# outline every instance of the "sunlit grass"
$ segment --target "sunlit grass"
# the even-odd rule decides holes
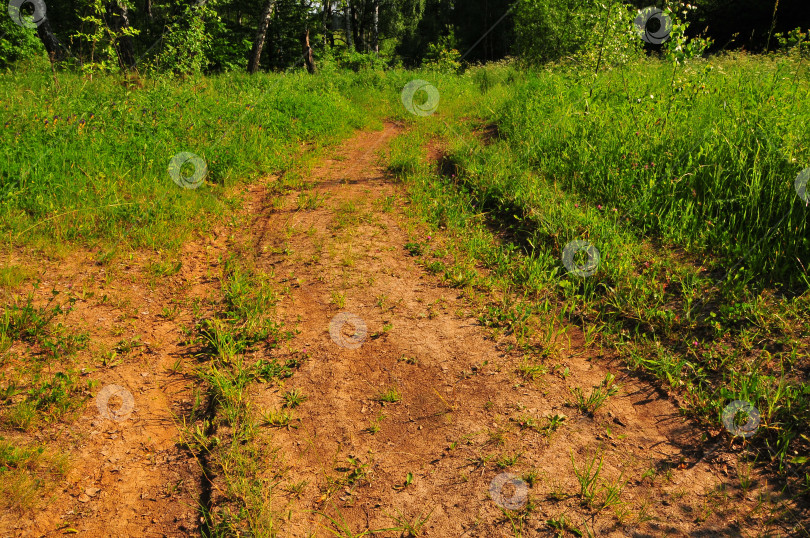
[[[587,355],[605,347],[616,349],[629,367],[646,370],[683,396],[685,411],[710,426],[722,428],[721,411],[731,400],[743,400],[758,408],[763,419],[752,442],[783,476],[805,476],[806,458],[792,456],[809,450],[810,392],[805,375],[808,334],[805,321],[810,309],[805,268],[810,260],[807,209],[794,188],[797,173],[810,165],[808,72],[796,61],[779,57],[755,58],[743,57],[698,61],[677,67],[652,60],[602,73],[591,86],[566,65],[528,74],[509,66],[488,66],[446,84],[439,115],[414,121],[414,130],[392,144],[388,168],[406,183],[414,213],[446,236],[440,268],[429,243],[411,238],[407,248],[429,271],[442,273],[450,286],[455,273],[473,265],[485,269],[469,286],[499,289],[516,297],[512,304],[494,298],[480,310],[481,321],[507,327],[505,320],[523,319],[525,302],[533,305],[532,314],[514,334],[524,350],[542,355],[571,345],[571,326],[580,326],[590,349],[569,351]],[[563,252],[570,241],[588,241],[600,251],[600,262],[592,276],[576,276],[563,262]],[[494,82],[483,87],[475,82],[484,70]],[[791,491],[800,495],[803,487],[794,480]]]
[[[37,63],[0,76],[0,98],[4,104],[0,136],[0,233],[10,245],[66,242],[93,245],[100,241],[155,248],[180,245],[191,229],[205,229],[213,216],[225,214],[239,202],[238,192],[231,187],[265,174],[285,169],[302,150],[336,142],[359,127],[371,125],[372,116],[361,109],[382,101],[369,101],[362,85],[367,75],[343,72],[330,77],[310,77],[300,74],[266,74],[252,77],[241,73],[185,79],[163,78],[145,80],[143,89],[128,89],[117,76],[97,77],[91,81],[71,72],[52,73]],[[206,163],[207,174],[197,189],[183,189],[172,180],[168,170],[171,159],[181,151],[196,154]],[[189,164],[180,169],[183,176],[189,176],[196,170]]]

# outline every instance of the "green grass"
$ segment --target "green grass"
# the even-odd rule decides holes
[[[606,349],[681,394],[686,413],[716,430],[725,404],[739,398],[758,407],[763,421],[755,437],[742,441],[781,474],[790,496],[810,493],[810,395],[806,376],[810,305],[806,267],[810,261],[807,209],[797,198],[792,181],[810,162],[810,73],[790,58],[739,56],[674,66],[653,60],[605,71],[586,82],[565,65],[530,72],[508,64],[473,68],[460,75],[427,71],[335,73],[327,77],[298,74],[228,75],[200,78],[146,80],[144,89],[126,89],[116,77],[85,78],[27,67],[0,75],[6,122],[0,129],[0,250],[32,246],[62,253],[77,245],[94,248],[102,265],[127,248],[146,247],[170,254],[146,268],[153,279],[171,276],[181,269],[171,253],[195,230],[204,231],[239,207],[244,183],[282,171],[266,188],[276,204],[293,188],[303,192],[294,205],[302,211],[320,208],[325,201],[290,170],[303,149],[333,144],[358,127],[378,125],[382,116],[408,124],[410,131],[393,142],[386,162],[409,195],[408,211],[429,223],[432,235],[446,240],[408,237],[406,251],[449,286],[484,297],[476,315],[493,332],[512,336],[528,358],[517,370],[526,380],[543,376],[546,367],[532,360],[570,352],[572,331],[584,332],[588,357]],[[283,408],[262,415],[250,405],[249,388],[257,381],[280,383],[294,375],[299,358],[248,358],[256,349],[274,350],[293,334],[276,321],[274,309],[285,290],[272,285],[272,278],[235,256],[224,262],[221,302],[212,316],[195,308],[191,342],[200,359],[196,372],[206,400],[182,424],[183,440],[230,501],[200,510],[210,534],[273,533],[275,516],[267,498],[266,467],[275,463],[262,445],[264,426],[289,427],[303,394],[285,392]],[[15,361],[15,344],[30,345],[32,368],[25,379],[2,379],[2,420],[13,427],[27,429],[75,410],[86,390],[70,370],[40,376],[42,366],[83,348],[87,341],[58,324],[72,303],[35,306],[30,296],[9,301],[0,317],[0,353],[3,361]],[[441,104],[433,117],[413,117],[400,105],[399,90],[413,77],[428,80],[440,90]],[[178,187],[167,174],[168,161],[181,150],[200,154],[209,169],[204,185],[191,191]],[[583,501],[596,508],[619,505],[620,482],[597,488],[596,456],[576,473],[584,480]],[[592,276],[570,274],[561,259],[567,243],[585,239],[598,248],[602,259]],[[574,388],[575,406],[592,415],[611,393],[612,379],[587,394]],[[348,229],[366,220],[364,208],[342,203],[331,226]],[[31,268],[8,266],[0,270],[0,286],[13,288],[33,276]],[[542,427],[532,418],[519,419],[521,426],[552,434],[565,420],[555,414]],[[382,404],[401,401],[401,393],[395,387],[376,395]],[[326,516],[334,535],[353,535],[341,520]],[[136,343],[123,340],[109,358],[131,351]],[[346,295],[335,292],[331,300],[342,309]],[[425,151],[439,142],[438,163]],[[379,432],[382,415],[366,431]],[[485,466],[489,458],[479,457],[472,466]],[[555,529],[569,526],[561,516]],[[178,313],[164,309],[167,320]]]
[[[35,275],[35,272],[29,268],[17,265],[9,265],[7,266],[0,267],[0,288],[13,288],[18,286]]]
[[[283,406],[291,409],[295,408],[308,399],[308,397],[302,393],[299,389],[292,389],[292,390],[285,392],[283,396],[284,403]]]
[[[597,488],[599,477],[601,473],[603,462],[603,456],[599,453],[595,453],[589,458],[587,458],[582,467],[578,468],[574,459],[573,451],[571,453],[571,460],[574,474],[580,487],[579,494],[581,502],[589,506],[593,506],[596,500],[596,497],[599,492]]]
[[[271,507],[267,492],[272,489],[272,480],[266,477],[267,467],[277,465],[275,453],[267,448],[267,437],[262,428],[290,428],[296,420],[291,409],[305,401],[305,396],[295,389],[284,394],[284,408],[258,412],[254,410],[249,391],[255,382],[279,381],[292,376],[302,359],[296,357],[280,360],[274,357],[253,362],[246,355],[261,348],[271,351],[293,335],[275,320],[275,305],[284,291],[276,288],[269,276],[253,268],[243,256],[233,256],[224,261],[221,278],[222,298],[214,315],[198,323],[191,342],[196,346],[201,363],[195,372],[204,389],[205,403],[180,420],[181,442],[198,460],[206,476],[217,476],[214,487],[224,492],[228,501],[200,505],[205,535],[232,535],[247,530],[256,534],[273,534],[277,516]]]
[[[589,89],[562,72],[534,77],[503,104],[495,118],[504,137],[538,175],[547,177],[591,207],[601,205],[605,213],[617,208],[616,220],[629,221],[639,234],[657,235],[696,253],[711,248],[731,263],[744,256],[743,282],[805,284],[809,249],[807,212],[793,185],[800,171],[810,166],[810,124],[808,74],[793,60],[777,57],[755,59],[742,56],[732,61],[695,62],[674,68],[671,64],[650,62],[604,74]],[[532,197],[531,184],[524,184],[514,200],[524,206]],[[761,241],[779,224],[774,241]]]
[[[533,381],[546,374],[548,370],[545,366],[531,363],[524,359],[518,367],[518,372],[524,379]]]
[[[24,297],[16,296],[4,306],[0,319],[0,366],[14,365],[0,373],[0,424],[25,431],[56,421],[79,408],[86,399],[86,390],[93,387],[93,382],[80,382],[76,372],[72,371],[70,362],[77,352],[87,347],[89,338],[85,332],[67,329],[59,320],[69,315],[76,298],[71,295],[63,302],[58,301],[60,293],[54,290],[44,305],[35,306],[33,291]]]
[[[390,387],[383,390],[376,395],[375,400],[383,404],[388,403],[396,403],[401,401],[402,397],[401,392],[395,387]]]
[[[76,334],[68,334],[62,325],[54,320],[58,317],[68,315],[76,298],[71,296],[66,302],[60,304],[56,301],[59,291],[53,290],[51,296],[44,306],[35,306],[33,292],[28,293],[25,299],[16,295],[11,302],[5,305],[0,320],[0,343],[5,342],[6,349],[14,340],[38,345],[53,356],[60,350],[69,354],[82,347],[86,340],[86,335]],[[5,350],[0,346],[0,351]]]
[[[117,76],[99,76],[89,80],[76,73],[62,72],[55,74],[34,63],[0,75],[0,98],[4,104],[4,121],[0,130],[0,234],[7,245],[47,245],[65,241],[90,246],[101,243],[155,248],[180,246],[191,230],[206,230],[215,216],[227,214],[239,201],[239,192],[232,187],[287,168],[303,149],[334,143],[357,128],[374,124],[372,111],[383,102],[369,88],[386,82],[366,73],[337,73],[329,77],[309,77],[300,73],[251,76],[241,73],[184,79],[164,78],[145,80],[143,89],[128,89]],[[205,161],[208,173],[201,187],[187,190],[174,183],[167,170],[171,159],[180,152],[193,152]],[[183,176],[192,174],[192,165],[185,165]],[[313,208],[318,202],[313,199],[304,204]]]
[[[395,95],[408,73],[339,72],[313,78],[299,73],[250,76],[240,73],[206,77],[144,79],[142,88],[127,87],[118,76],[98,76],[91,79],[64,70],[53,74],[48,66],[31,64],[0,74],[4,118],[0,130],[0,252],[22,249],[59,258],[78,248],[89,248],[98,264],[110,267],[116,257],[134,249],[157,251],[145,269],[151,287],[183,270],[176,251],[193,232],[203,234],[213,226],[230,223],[244,199],[245,184],[276,175],[266,186],[270,199],[280,201],[291,190],[306,191],[299,201],[299,210],[319,209],[326,200],[308,187],[298,169],[326,146],[335,144],[359,128],[379,128],[383,109],[392,107],[385,91]],[[275,523],[266,492],[271,489],[260,468],[273,462],[261,439],[264,425],[290,427],[295,420],[291,410],[306,399],[299,391],[286,392],[284,409],[268,413],[264,422],[247,395],[254,382],[283,383],[301,363],[300,353],[287,357],[248,357],[258,351],[271,351],[293,334],[276,321],[274,306],[287,289],[273,286],[273,275],[263,273],[233,256],[223,262],[222,299],[212,316],[198,300],[193,305],[194,326],[184,331],[199,360],[194,370],[202,392],[191,414],[178,418],[183,444],[197,457],[204,472],[219,475],[217,485],[232,502],[200,507],[207,534],[234,534],[248,528],[258,534],[271,533]],[[40,371],[58,360],[67,361],[88,343],[86,334],[62,327],[61,316],[70,312],[73,300],[37,304],[31,295],[13,298],[0,309],[0,359],[3,365],[25,362],[25,368],[0,376],[0,421],[7,427],[29,430],[62,417],[80,407],[88,390],[66,365],[45,374]],[[171,158],[183,151],[201,156],[208,170],[203,182],[197,189],[184,189],[173,182],[168,168]],[[102,366],[119,364],[139,343],[130,339],[94,351]],[[0,270],[0,287],[12,289],[36,275],[32,267],[9,265]],[[344,208],[345,225],[364,217],[353,208]],[[179,316],[176,306],[164,306],[161,315],[167,320]],[[193,172],[187,164],[180,172],[187,176]]]
[[[614,349],[629,367],[649,372],[684,398],[684,412],[709,426],[721,427],[721,411],[731,400],[746,400],[758,408],[763,421],[749,445],[786,481],[791,495],[807,495],[808,461],[798,456],[810,451],[810,388],[805,375],[810,332],[805,321],[810,312],[808,214],[793,185],[799,171],[810,166],[810,95],[808,70],[796,60],[778,56],[758,58],[742,55],[674,66],[650,60],[600,73],[591,86],[574,76],[569,66],[553,66],[537,72],[521,71],[509,65],[490,65],[452,79],[433,78],[443,98],[435,116],[410,119],[413,129],[392,144],[388,169],[406,184],[413,214],[430,225],[430,234],[443,234],[442,259],[434,259],[435,246],[421,237],[409,237],[406,248],[429,271],[445,275],[450,284],[473,290],[500,290],[502,299],[484,299],[478,313],[481,324],[515,335],[519,346],[534,356],[549,356],[570,345],[572,329],[581,329],[588,345],[585,355]],[[566,244],[585,239],[599,250],[600,262],[592,276],[570,274],[562,259]],[[580,391],[581,408],[591,413],[598,402]],[[424,155],[439,140],[438,162]],[[481,72],[489,73],[486,88],[477,82]]]
[[[608,398],[618,392],[618,387],[614,385],[615,376],[608,373],[603,381],[592,389],[587,398],[579,387],[572,388],[572,392],[575,396],[575,400],[570,404],[587,415],[592,415],[605,404]]]
[[[16,443],[0,437],[0,507],[6,510],[24,511],[36,508],[41,502],[43,492],[53,487],[55,483],[66,475],[69,467],[68,458],[63,455],[55,455],[48,451],[42,446],[20,446]]]

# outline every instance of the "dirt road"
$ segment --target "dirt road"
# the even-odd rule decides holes
[[[3,513],[0,523],[4,535],[43,536],[74,530],[83,536],[183,536],[200,534],[199,508],[205,484],[198,459],[178,443],[178,423],[195,401],[194,357],[186,345],[183,329],[202,316],[221,292],[218,274],[226,253],[244,258],[286,290],[277,308],[278,317],[296,336],[272,353],[281,358],[297,349],[309,358],[283,384],[257,383],[250,388],[251,405],[258,410],[280,408],[283,393],[296,388],[306,396],[287,428],[263,428],[258,439],[277,455],[272,472],[277,487],[267,493],[280,536],[355,535],[367,529],[406,528],[434,537],[489,536],[538,535],[555,527],[616,536],[690,535],[694,532],[736,534],[735,520],[756,506],[753,494],[737,504],[721,497],[738,482],[734,463],[718,453],[705,458],[694,451],[701,433],[680,417],[676,404],[663,392],[629,374],[621,363],[584,348],[582,336],[574,327],[563,359],[533,380],[518,373],[525,358],[509,336],[495,339],[478,321],[473,291],[449,287],[423,268],[404,246],[415,238],[425,241],[429,232],[404,211],[408,200],[403,188],[384,173],[384,150],[403,128],[387,123],[382,131],[359,132],[308,172],[311,189],[270,196],[273,178],[249,187],[240,225],[219,229],[184,246],[179,273],[156,280],[148,275],[148,259],[135,258],[110,268],[97,266],[90,252],[41,266],[47,284],[84,290],[69,321],[89,331],[93,341],[112,348],[124,337],[138,343],[117,366],[88,373],[102,385],[124,386],[134,397],[134,410],[124,421],[101,417],[94,397],[74,422],[32,434],[69,452],[73,466],[46,505],[22,517]],[[620,387],[592,417],[568,405],[577,386],[589,395],[610,371]],[[599,453],[604,460],[589,504],[575,473]],[[621,492],[617,502],[605,507],[609,487]],[[428,239],[438,246],[452,238],[440,236]],[[173,317],[164,313],[172,305],[183,305]]]

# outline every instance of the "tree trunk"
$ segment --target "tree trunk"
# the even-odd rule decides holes
[[[112,2],[108,3],[106,7],[107,21],[108,26],[117,37],[115,45],[119,60],[119,65],[122,70],[131,70],[135,68],[136,61],[132,36],[128,35],[122,35],[124,31],[130,28],[128,8],[116,0]]]
[[[316,71],[312,49],[310,45],[309,36],[309,28],[307,28],[305,32],[302,36],[303,53],[308,72],[313,75]]]
[[[254,41],[247,70],[251,74],[256,73],[259,69],[261,54],[265,43],[267,31],[271,20],[275,3],[275,0],[267,0],[267,1],[260,17],[257,32]]]
[[[324,32],[322,41],[325,48],[328,45],[334,45],[334,37],[332,33],[331,21],[332,17],[332,4],[331,0],[324,0],[323,5],[324,3],[322,18],[322,24]]]
[[[361,49],[363,53],[368,52],[367,30],[365,23],[365,2],[357,8],[357,13],[355,19],[357,30],[355,40],[356,46]]]
[[[149,20],[152,21],[153,17],[152,8],[152,0],[146,0],[146,4],[145,8],[146,14]]]
[[[335,13],[332,9],[330,1],[330,10],[329,27],[330,31],[329,32],[329,36],[330,46],[334,48],[335,42],[335,34],[338,30],[338,26],[337,22],[338,18]]]
[[[351,3],[350,16],[352,20],[353,34],[353,42],[355,50],[361,50],[361,36],[359,32],[359,27],[355,3]]]
[[[373,0],[373,43],[372,41],[373,52],[379,57],[379,0]]]
[[[329,43],[332,48],[335,44],[335,34],[338,30],[336,20],[337,18],[332,8],[331,2],[330,1],[329,22]]]
[[[37,34],[43,45],[51,61],[61,61],[65,59],[64,49],[56,38],[50,26],[47,16],[37,27]]]
[[[350,51],[355,48],[354,43],[353,15],[354,12],[350,0],[346,0],[346,4],[344,16],[345,16],[345,21],[346,41],[349,52]]]

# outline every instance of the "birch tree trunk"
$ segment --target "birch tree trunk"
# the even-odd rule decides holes
[[[267,1],[260,17],[258,26],[249,61],[247,71],[251,74],[255,73],[259,70],[261,54],[265,44],[267,31],[271,20],[275,4],[275,0],[267,0]]]
[[[372,41],[373,52],[379,57],[379,0],[373,0],[373,43]]]

